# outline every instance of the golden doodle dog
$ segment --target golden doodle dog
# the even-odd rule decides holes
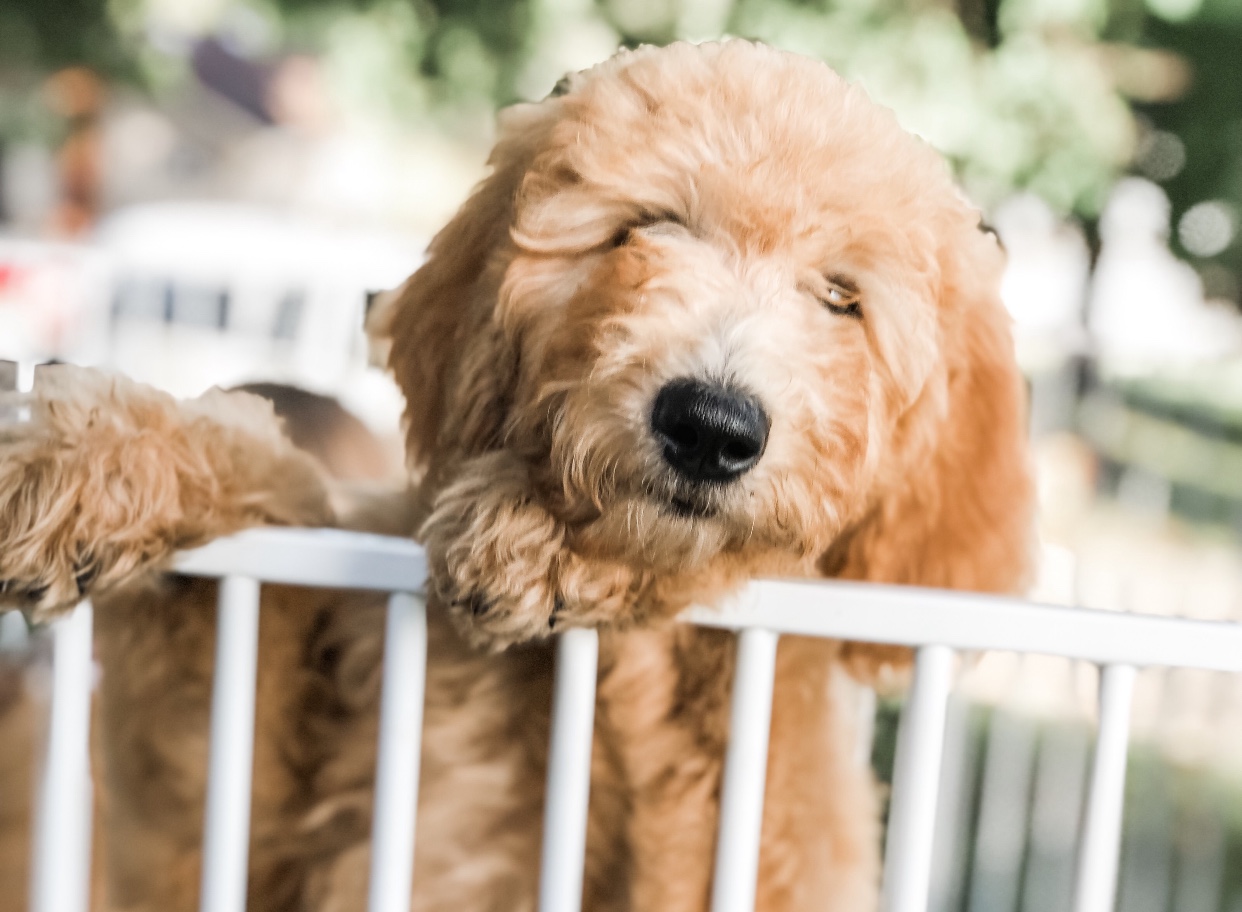
[[[0,450],[0,572],[9,602],[46,612],[94,593],[99,617],[124,616],[125,636],[145,643],[143,600],[181,584],[139,576],[182,548],[258,523],[337,524],[417,533],[429,552],[431,649],[413,910],[496,912],[534,909],[551,672],[549,633],[572,625],[598,626],[601,645],[584,907],[595,912],[700,912],[707,908],[733,655],[732,636],[673,623],[678,612],[761,575],[831,577],[1010,593],[1025,584],[1031,547],[1031,483],[1024,453],[1024,396],[998,291],[1003,256],[933,150],[821,63],[742,41],[630,51],[568,80],[551,98],[505,112],[489,176],[432,244],[425,265],[371,316],[405,396],[410,499],[352,496],[282,437],[268,409],[219,393],[185,404],[114,378],[76,372],[48,378],[35,402],[35,429],[12,436]],[[253,909],[362,909],[365,885],[379,631],[375,601],[269,586],[264,603],[285,618],[331,601],[318,626],[270,640],[280,654],[262,682],[250,894]],[[870,774],[855,761],[851,678],[894,656],[832,642],[785,638],[778,658],[757,909],[865,912],[876,907],[880,827]],[[161,870],[113,858],[117,908],[191,907],[198,847],[182,817],[199,814],[202,748],[165,706],[151,713],[152,678],[174,675],[177,649],[207,655],[210,633],[178,643],[176,615],[162,615],[165,657],[132,664],[120,633],[104,674],[107,810],[156,848]],[[177,799],[171,815],[138,769]]]

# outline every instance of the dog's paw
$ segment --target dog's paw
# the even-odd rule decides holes
[[[84,598],[98,573],[98,567],[93,559],[88,556],[83,559],[74,560],[71,572],[61,572],[63,561],[54,561],[55,566],[37,568],[16,566],[16,561],[0,560],[0,610],[19,610],[36,620],[41,621],[55,617],[72,607]]]
[[[0,605],[20,607],[41,616],[72,605],[91,589],[105,589],[162,567],[179,551],[246,528],[261,525],[325,525],[333,518],[320,467],[285,437],[269,403],[252,395],[215,390],[187,403],[125,378],[90,369],[61,365],[45,370],[28,402],[30,420],[0,427]]]
[[[513,644],[544,638],[556,631],[558,620],[564,617],[562,600],[557,597],[547,600],[546,591],[528,591],[524,593],[473,590],[463,595],[448,594],[442,597],[457,628],[472,645],[494,651],[502,650]]]
[[[118,508],[105,491],[119,492],[126,486],[104,465],[91,465],[91,453],[67,446],[46,428],[33,423],[21,432],[8,428],[0,445],[0,608],[17,608],[38,619],[49,618],[79,602],[101,576],[112,576],[118,567],[141,564],[141,553],[127,553],[125,542],[128,510]]]
[[[514,536],[481,533],[458,538],[446,548],[430,539],[428,544],[433,592],[468,641],[476,646],[498,651],[516,643],[548,637],[569,627],[623,626],[633,622],[639,582],[626,567],[609,562],[585,560],[565,547],[563,530],[550,526],[538,510],[515,523],[497,526]]]
[[[40,620],[72,607],[97,583],[125,576],[162,552],[156,545],[164,531],[149,519],[163,501],[176,500],[175,467],[145,440],[138,416],[157,411],[173,400],[161,394],[130,395],[130,385],[94,371],[63,366],[47,372],[28,401],[29,420],[7,423],[0,430],[0,608],[18,608]],[[152,429],[147,440],[159,436]]]
[[[499,453],[476,458],[464,467],[457,481],[443,490],[422,533],[429,558],[431,590],[439,603],[445,606],[467,640],[477,646],[498,650],[521,641],[543,638],[571,626],[595,626],[628,621],[635,601],[636,579],[623,564],[583,558],[572,549],[565,526],[540,504],[530,487],[525,468],[513,464],[507,454]]]
[[[0,449],[0,608],[17,608],[41,619],[71,607],[84,596],[99,574],[106,557],[100,546],[108,539],[105,533],[93,539],[80,532],[88,510],[87,494],[73,469],[54,452],[54,444],[34,437],[38,432],[32,428],[31,439],[20,440],[11,431]]]
[[[427,530],[427,544],[433,590],[467,640],[476,646],[500,649],[517,642],[544,637],[555,631],[565,612],[565,603],[556,586],[559,556],[563,546],[563,533],[544,511],[518,503],[475,503],[474,508],[449,518],[439,513]]]

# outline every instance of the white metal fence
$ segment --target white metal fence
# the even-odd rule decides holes
[[[688,611],[685,622],[738,631],[738,653],[712,897],[712,912],[741,912],[754,906],[775,655],[782,634],[915,646],[916,674],[900,722],[887,840],[883,907],[886,912],[927,912],[942,750],[955,654],[983,650],[1048,654],[1100,665],[1099,726],[1079,843],[1073,912],[1111,912],[1114,901],[1132,692],[1137,669],[1155,665],[1242,673],[1242,625],[1048,606],[1012,599],[909,588],[823,581],[759,581],[723,606]],[[411,541],[327,530],[261,529],[213,543],[178,560],[178,573],[221,579],[201,897],[203,912],[242,912],[245,902],[259,596],[265,582],[389,592],[373,828],[369,912],[404,912],[409,908],[427,639],[422,590],[426,569],[423,551]],[[87,733],[91,683],[91,606],[85,604],[55,626],[52,708],[48,753],[37,813],[32,908],[35,912],[81,912],[87,907],[90,815]],[[558,639],[539,912],[575,912],[580,909],[598,642],[593,631],[569,630]]]

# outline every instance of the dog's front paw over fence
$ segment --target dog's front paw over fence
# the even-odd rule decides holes
[[[685,622],[738,631],[738,652],[711,904],[713,912],[740,912],[754,909],[776,653],[782,634],[916,647],[918,661],[898,736],[887,839],[884,912],[927,912],[942,750],[954,659],[958,652],[993,650],[1061,656],[1100,665],[1099,729],[1079,843],[1073,912],[1111,912],[1114,901],[1132,691],[1137,668],[1158,666],[1242,672],[1242,625],[1047,606],[1012,599],[900,587],[819,581],[760,581],[722,607],[692,609]],[[242,912],[245,905],[259,587],[268,582],[389,592],[368,912],[409,912],[412,874],[427,636],[422,597],[427,567],[422,549],[408,541],[326,530],[264,529],[249,531],[182,556],[175,567],[179,573],[221,579],[201,900],[205,912]],[[86,868],[89,822],[86,754],[90,675],[90,613],[88,607],[57,623],[52,732],[40,808],[35,866],[34,912],[80,912],[87,907]],[[539,905],[540,912],[578,912],[581,906],[598,643],[593,630],[570,630],[558,642]]]

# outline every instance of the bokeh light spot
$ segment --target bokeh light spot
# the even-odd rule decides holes
[[[1219,254],[1229,246],[1235,235],[1234,217],[1230,209],[1224,202],[1214,200],[1197,204],[1185,212],[1178,224],[1178,239],[1187,251],[1196,256],[1209,257]]]
[[[1141,140],[1136,152],[1135,163],[1139,170],[1150,179],[1161,182],[1170,180],[1182,171],[1186,161],[1185,147],[1181,139],[1173,133],[1162,131],[1152,131]]]

